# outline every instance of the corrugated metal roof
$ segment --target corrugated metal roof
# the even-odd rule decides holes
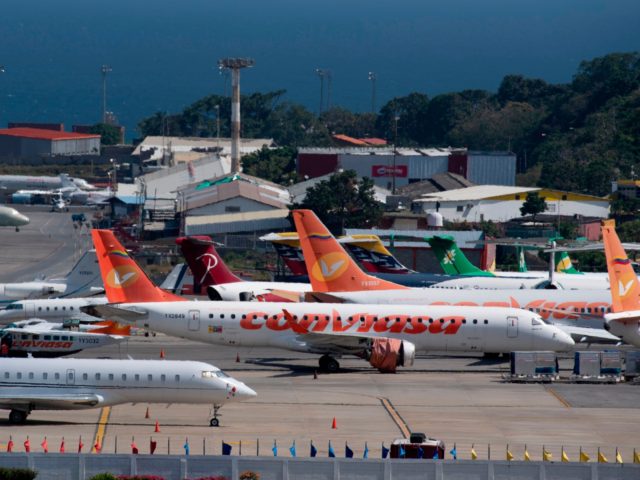
[[[73,140],[93,138],[100,138],[100,135],[94,134],[86,134],[70,132],[65,132],[41,129],[21,127],[19,128],[0,129],[0,135],[29,138],[34,139],[40,139],[56,141],[57,140]]]
[[[219,146],[223,152],[230,151],[231,147],[231,139],[210,137],[205,138],[197,137],[191,137],[147,136],[136,148],[131,155],[140,155],[142,151],[146,151],[152,149],[157,149],[151,158],[156,159],[161,158],[163,150],[174,152],[185,152],[197,149],[206,150],[211,150],[215,149]],[[240,138],[240,153],[249,153],[260,149],[264,146],[270,147],[274,145],[273,139],[262,139]]]
[[[498,185],[478,185],[471,187],[458,189],[426,194],[419,199],[414,200],[418,202],[449,201],[459,201],[487,199],[495,197],[507,195],[522,194],[534,191],[539,191],[541,188],[517,187]]]
[[[185,220],[185,234],[190,235],[221,233],[227,233],[247,231],[258,231],[274,229],[291,228],[290,222],[287,219],[289,213],[289,209],[272,209],[274,210],[220,214],[216,215],[194,216],[187,216]]]

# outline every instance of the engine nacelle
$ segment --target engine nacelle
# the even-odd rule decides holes
[[[371,344],[371,352],[369,358],[369,363],[380,371],[386,373],[395,373],[398,366],[404,366],[406,367],[414,365],[415,355],[415,345],[411,342],[395,339],[382,338],[378,339],[374,339]]]
[[[622,320],[607,318],[604,326],[607,331],[616,336],[626,343],[637,347],[640,346],[640,324],[637,319],[635,320]]]

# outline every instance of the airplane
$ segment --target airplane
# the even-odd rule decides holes
[[[238,380],[231,377],[215,366],[203,362],[159,360],[63,359],[38,359],[34,358],[20,359],[5,358],[0,360],[3,374],[0,378],[0,408],[10,410],[9,421],[14,424],[23,424],[32,410],[72,410],[97,408],[127,403],[154,403],[213,404],[214,414],[210,421],[210,426],[219,426],[217,412],[224,403],[247,400],[256,396],[256,392]]]
[[[402,265],[384,246],[376,235],[351,235],[337,240],[345,245],[353,255],[371,275],[394,283],[413,288],[427,287],[434,288],[512,289],[538,289],[547,288],[549,281],[536,277],[519,277],[514,279],[498,278],[490,273],[478,270],[476,274],[471,277],[457,274],[441,274],[416,272]],[[292,271],[302,272],[301,264],[304,260],[299,244],[298,233],[286,232],[284,233],[274,233],[261,237],[261,240],[271,241],[279,254],[283,256],[286,265],[292,267]],[[282,278],[295,282],[309,282],[305,265],[303,275],[298,275]],[[367,254],[371,250],[376,250],[372,255]]]
[[[17,233],[19,231],[19,227],[26,225],[30,222],[30,219],[13,208],[2,205],[0,205],[0,226],[4,227],[7,226],[15,227]]]
[[[177,237],[176,242],[181,248],[183,254],[194,276],[194,293],[198,293],[198,286],[208,288],[209,297],[213,300],[238,301],[245,301],[253,299],[260,299],[264,301],[283,301],[288,302],[297,301],[299,294],[311,290],[311,286],[307,283],[299,283],[256,281],[244,281],[231,272],[217,252],[211,239],[207,236]]]
[[[55,198],[52,198],[52,201],[51,212],[57,211],[64,212],[62,211],[68,212],[69,208],[68,203],[63,196],[62,192],[58,192]]]
[[[209,302],[184,301],[181,297],[165,292],[154,285],[135,262],[128,256],[110,230],[91,230],[109,304],[85,307],[85,313],[137,325],[170,335],[213,344],[268,346],[290,350],[322,354],[319,363],[321,369],[331,372],[337,371],[340,366],[334,356],[348,354],[364,358],[373,366],[384,372],[395,372],[397,366],[412,366],[416,353],[430,350],[496,352],[516,350],[570,350],[575,344],[569,335],[544,322],[539,315],[519,309],[478,307],[393,305],[297,303]],[[342,269],[339,260],[331,262],[330,275],[338,275]]]
[[[95,295],[103,292],[102,282],[94,251],[90,250],[84,253],[68,274],[62,278],[56,278],[26,282],[8,283],[0,284],[0,303],[7,303],[16,300],[53,296],[62,297]]]
[[[57,176],[41,176],[19,175],[0,175],[0,193],[8,196],[20,190],[24,190],[51,191],[68,188],[87,190],[94,190],[96,187],[90,184],[83,179],[71,177],[68,174],[64,173]]]
[[[388,282],[381,283],[379,279],[363,272],[342,246],[311,211],[297,210],[293,213],[308,271],[312,271],[311,280],[313,292],[305,295],[306,301],[384,304],[440,305],[521,308],[541,315],[545,320],[561,329],[578,341],[589,342],[597,341],[618,343],[620,339],[604,331],[604,314],[610,311],[610,292],[606,290],[581,291],[577,290],[498,289],[494,290],[411,288]],[[326,265],[328,261],[334,264],[330,267]]]
[[[84,322],[91,322],[97,320],[81,311],[80,307],[108,303],[106,297],[102,296],[94,297],[68,298],[34,299],[19,300],[8,303],[4,309],[0,310],[0,325],[33,318],[37,318],[49,321],[62,321],[66,319],[72,319]]]
[[[608,278],[604,275],[585,273],[581,275],[557,272],[553,268],[549,271],[504,272],[500,271],[489,272],[480,269],[471,263],[457,245],[452,237],[446,235],[424,238],[430,245],[445,273],[463,275],[484,275],[502,278],[536,278],[546,284],[545,288],[600,290],[609,288]]]
[[[602,224],[602,234],[611,289],[612,303],[612,313],[605,315],[606,328],[612,334],[618,336],[627,343],[640,348],[640,282],[615,230],[615,220],[604,220]]]
[[[95,319],[92,324],[77,322],[51,323],[41,319],[31,319],[11,323],[0,329],[0,341],[8,345],[8,356],[58,357],[75,353],[88,348],[94,348],[119,343],[130,335],[130,326],[121,327],[114,322]]]

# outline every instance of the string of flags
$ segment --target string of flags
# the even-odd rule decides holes
[[[415,454],[409,455],[403,444],[398,444],[397,449],[397,458],[441,459],[439,448],[432,448],[430,455],[419,445]],[[595,454],[594,461],[598,463],[614,463],[621,464],[625,463],[621,452],[617,446],[611,462],[599,446]],[[542,445],[541,458],[543,462],[554,462],[554,456],[546,445]],[[578,453],[577,462],[587,463],[592,461],[591,455],[580,446]],[[514,461],[519,460],[509,444],[507,444],[504,458],[508,461]],[[228,456],[232,455],[233,445],[222,440],[221,445],[222,455]],[[568,463],[572,461],[563,444],[560,449],[559,462]],[[355,458],[355,452],[345,440],[344,451],[344,458]],[[529,448],[526,443],[520,460],[528,462],[533,461]],[[386,447],[383,441],[380,451],[382,459],[391,458],[391,449]],[[102,445],[98,436],[89,453],[101,453]],[[7,453],[15,452],[15,443],[11,434],[5,448]],[[319,452],[312,439],[309,445],[309,457],[317,457]],[[329,439],[327,449],[327,456],[334,459],[337,455],[332,443]],[[149,441],[149,454],[153,455],[157,449],[157,441],[151,437]],[[297,457],[297,448],[296,443],[294,439],[288,449],[290,457]],[[140,450],[133,436],[130,443],[131,454],[139,454]],[[40,445],[42,453],[49,453],[48,439],[45,435]],[[640,452],[634,448],[632,454],[631,463],[640,464]],[[456,443],[449,451],[450,459],[457,460],[459,456]],[[30,439],[28,435],[23,443],[24,452],[28,453],[32,451]],[[477,460],[479,456],[474,443],[470,449],[470,460]],[[191,450],[188,436],[183,445],[184,452],[186,456],[190,455]],[[370,458],[370,450],[367,442],[365,442],[362,457],[365,459]],[[64,436],[62,437],[57,451],[62,454],[66,452]],[[274,439],[271,450],[274,457],[278,456],[278,441]],[[79,435],[77,453],[83,453],[84,444],[81,436]],[[491,459],[491,445],[487,445],[487,459]],[[240,442],[238,455],[242,455],[242,442]]]

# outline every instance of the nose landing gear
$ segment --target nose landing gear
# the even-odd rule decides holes
[[[211,418],[209,423],[211,427],[218,427],[219,425],[218,412],[221,407],[220,405],[213,405],[213,417]]]

